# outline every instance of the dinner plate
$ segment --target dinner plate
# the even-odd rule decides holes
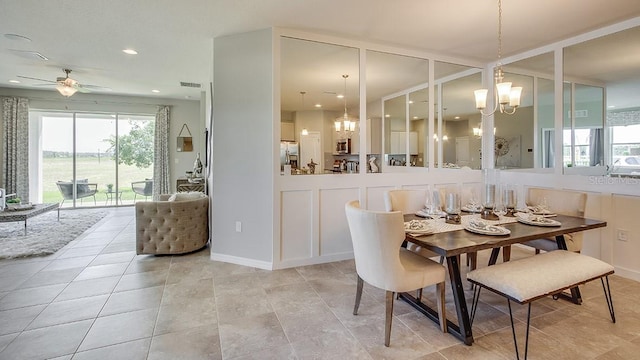
[[[548,226],[552,227],[557,226],[561,226],[561,222],[542,216],[538,215],[530,216],[524,215],[526,216],[518,216],[517,219],[519,222],[530,225],[539,226]]]
[[[551,210],[537,206],[530,206],[528,208],[531,213],[535,215],[555,216],[556,214],[551,211]]]
[[[434,230],[426,220],[413,220],[404,223],[405,232],[413,234],[431,234]]]
[[[447,214],[443,212],[441,212],[437,214],[430,214],[424,209],[420,210],[415,213],[416,216],[424,218],[431,218],[436,219],[442,217],[443,217]]]
[[[482,211],[482,207],[480,206],[479,205],[474,208],[473,206],[469,205],[465,205],[461,207],[461,210],[465,212],[476,213],[478,213]]]
[[[500,226],[491,225],[480,221],[476,222],[473,221],[465,226],[465,229],[472,232],[485,235],[496,235],[500,236],[505,235],[510,235],[510,230]]]

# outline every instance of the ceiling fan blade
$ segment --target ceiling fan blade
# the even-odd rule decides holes
[[[30,77],[17,75],[18,78],[28,79],[33,80],[40,81],[44,82],[51,83],[55,84],[57,82],[53,81],[44,79]]]
[[[73,87],[79,92],[84,93],[89,93],[92,91],[79,84],[77,84]]]
[[[95,85],[82,84],[81,86],[80,84],[78,85],[86,90],[93,91],[112,91],[112,89],[108,87],[99,86]]]

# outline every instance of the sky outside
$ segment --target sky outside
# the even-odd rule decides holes
[[[93,118],[77,116],[77,128],[76,151],[80,153],[88,152],[95,153],[103,153],[109,149],[110,143],[104,139],[109,139],[116,131],[115,124],[117,120],[108,118]],[[42,143],[44,151],[73,152],[73,118],[52,117],[42,116]],[[131,130],[132,126],[124,115],[119,118],[118,130],[120,134],[126,134]],[[149,116],[149,120],[153,120],[154,116]]]

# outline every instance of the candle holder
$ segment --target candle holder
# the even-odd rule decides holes
[[[484,185],[483,188],[482,201],[483,209],[481,212],[481,218],[487,220],[499,220],[499,217],[494,214],[493,211],[496,201],[496,192],[497,184],[499,184],[499,178],[500,172],[496,169],[483,169],[483,181]]]
[[[516,188],[508,183],[503,186],[503,201],[507,210],[504,216],[509,217],[516,217],[515,213],[515,209],[517,204],[517,195]]]
[[[461,222],[460,211],[461,213],[461,200],[456,187],[455,191],[447,192],[445,198],[445,212],[446,210],[445,222],[451,224],[460,224]]]

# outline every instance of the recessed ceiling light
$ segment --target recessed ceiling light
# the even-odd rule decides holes
[[[411,100],[407,103],[411,104],[415,103]]]
[[[4,34],[5,38],[12,40],[22,41],[31,42],[31,39],[25,36],[20,35],[16,34],[6,33],[8,34]]]
[[[17,84],[21,82],[17,80],[12,80],[14,79],[8,81],[10,82],[8,83],[12,83]]]
[[[418,116],[413,116],[413,119],[418,119]]]
[[[160,91],[156,89],[150,90],[154,93],[159,93]]]
[[[338,94],[336,97],[340,99],[344,98],[344,95],[342,94]]]
[[[458,120],[459,118],[460,120],[460,116],[455,116],[454,119]]]
[[[320,104],[315,104],[314,106],[317,108],[321,108],[323,106]]]
[[[123,49],[122,51],[127,54],[132,55],[136,55],[139,53],[136,50],[132,49]]]
[[[385,118],[389,118],[390,116],[391,115],[387,114],[386,113]]]

